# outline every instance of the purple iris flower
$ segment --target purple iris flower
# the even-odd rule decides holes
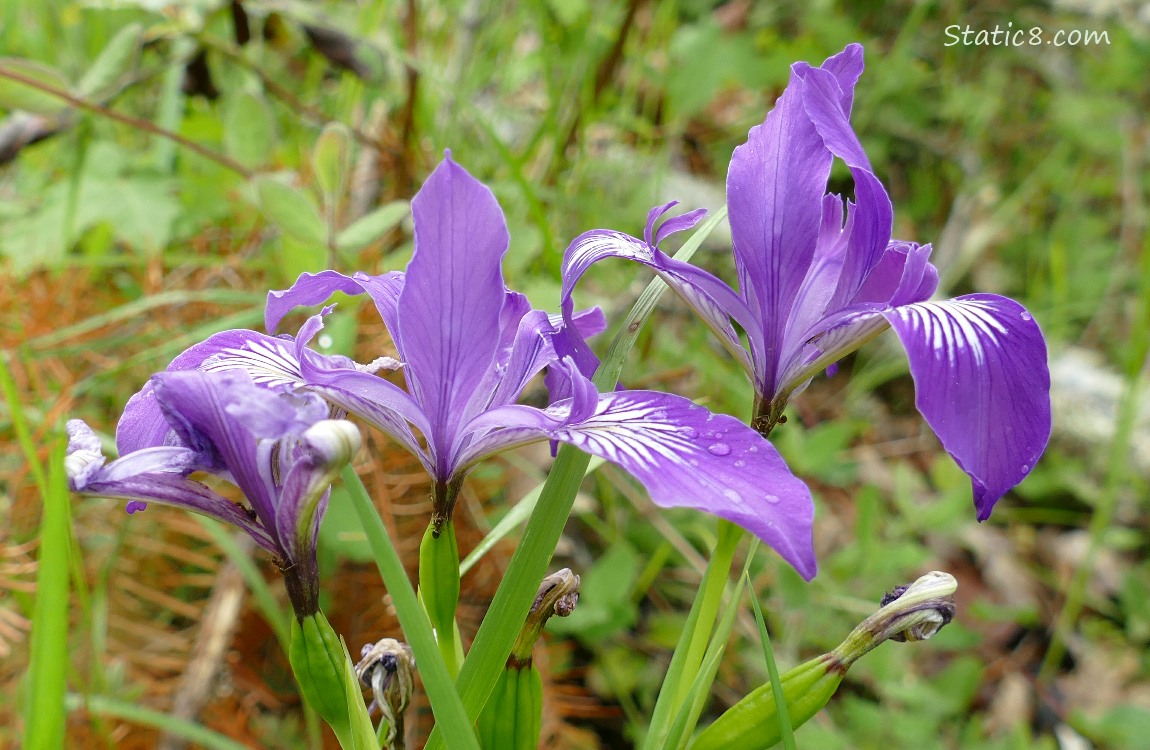
[[[325,357],[305,346],[321,330],[327,309],[309,319],[296,337],[273,337],[250,331],[225,331],[183,353],[168,369],[226,370],[241,367],[266,388],[305,389],[382,430],[418,457],[433,479],[433,521],[437,527],[448,521],[461,483],[471,467],[495,453],[537,441],[564,441],[622,466],[644,484],[654,502],[665,507],[690,507],[723,517],[753,532],[809,579],[816,571],[812,543],[813,506],[808,488],[790,472],[771,444],[731,416],[717,415],[678,396],[648,391],[622,391],[600,394],[569,358],[561,357],[562,319],[532,308],[523,295],[506,289],[500,267],[510,239],[502,211],[489,189],[448,158],[437,167],[412,202],[416,250],[406,272],[348,276],[332,271],[303,275],[289,290],[269,293],[266,328],[274,333],[283,316],[298,306],[322,304],[334,291],[369,295],[390,332],[402,363],[384,358],[364,367],[342,357]],[[528,382],[545,368],[564,396],[545,409],[516,404]],[[156,434],[157,409],[145,393],[125,414],[118,433]],[[581,337],[600,331],[604,324],[598,310],[568,317]],[[377,376],[382,368],[401,369],[407,388]],[[775,479],[768,489],[760,479],[766,475]]]
[[[360,431],[349,421],[329,419],[329,406],[315,394],[278,392],[254,385],[250,376],[243,371],[207,372],[192,370],[156,374],[141,396],[158,407],[167,428],[141,440],[121,429],[117,442],[122,456],[106,465],[99,439],[82,420],[69,420],[66,467],[71,489],[82,494],[126,499],[130,514],[153,502],[188,509],[241,528],[272,555],[281,571],[298,620],[318,612],[318,576],[316,542],[320,521],[326,509],[331,482],[360,448]],[[242,493],[248,504],[233,502],[189,475],[200,471],[232,482]]]
[[[863,70],[863,47],[854,43],[819,67],[795,63],[787,88],[765,120],[734,153],[726,182],[738,291],[704,270],[671,258],[656,247],[663,236],[697,222],[698,214],[671,219],[654,233],[655,223],[674,203],[652,209],[643,240],[605,229],[587,232],[574,240],[564,258],[563,310],[570,315],[574,285],[589,266],[604,257],[625,257],[653,268],[698,313],[747,372],[756,390],[753,425],[765,436],[779,420],[788,401],[816,375],[890,326],[907,351],[918,407],[946,449],[970,477],[979,520],[986,519],[999,498],[1028,474],[1045,448],[1052,427],[1045,339],[1030,313],[1013,300],[990,294],[971,294],[949,300],[930,301],[939,277],[929,260],[930,246],[891,240],[893,208],[849,122],[855,85]],[[854,177],[855,202],[825,192],[834,157],[844,160]],[[735,325],[745,334],[745,346]]]

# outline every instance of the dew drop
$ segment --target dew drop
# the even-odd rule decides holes
[[[758,447],[756,446],[752,446],[747,449],[748,454],[749,453],[757,453],[758,451]]]
[[[682,432],[683,436],[689,439],[692,439],[698,436],[698,431],[691,427],[683,427]]]
[[[1032,320],[1032,316],[1029,312],[1023,311],[1020,316],[1023,321],[1028,321]]]
[[[1023,472],[1029,472],[1031,468],[1029,464],[1023,464],[1020,469]]]
[[[728,500],[735,504],[739,505],[743,505],[743,500],[737,491],[727,488],[722,491],[723,496]]]
[[[734,466],[737,468],[741,468],[745,467],[746,463],[743,459],[739,459],[734,462]]]
[[[729,454],[731,450],[727,444],[720,442],[718,442],[708,446],[708,450],[712,455],[719,456],[725,456]]]
[[[771,494],[767,494],[764,498],[767,503],[773,504],[777,504],[780,502],[780,498],[778,496]]]
[[[650,415],[653,420],[664,421],[667,419],[667,411],[660,409],[652,411]]]

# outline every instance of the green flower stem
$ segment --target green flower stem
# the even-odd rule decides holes
[[[503,670],[508,656],[521,629],[571,510],[578,487],[591,457],[567,445],[560,448],[539,503],[509,564],[506,572],[461,669],[456,686],[470,721],[476,720]],[[452,739],[451,729],[438,723],[427,744],[428,750],[439,748]],[[426,686],[430,680],[416,651],[416,655]]]
[[[721,519],[718,523],[718,539],[675,650],[657,700],[643,747],[647,750],[662,748],[676,713],[683,703],[701,664],[718,615],[724,591],[738,545],[745,533],[740,527]]]
[[[351,748],[351,716],[344,692],[342,676],[348,656],[339,638],[321,611],[301,620],[291,617],[289,659],[298,684],[307,704],[315,710],[332,729],[343,748]]]
[[[441,745],[445,735],[448,747],[471,750],[480,750],[474,733],[473,722],[453,685],[453,680],[441,655],[429,622],[384,526],[362,482],[349,465],[343,471],[343,478],[381,575],[390,595],[406,639],[411,646],[435,717],[437,728],[441,728]]]
[[[458,694],[471,720],[476,720],[500,676],[569,516],[579,487],[590,461],[589,456],[565,444],[559,450],[536,508],[531,515],[522,537],[461,669],[457,682]],[[595,385],[602,391],[613,389],[621,372],[623,362],[644,322],[667,287],[663,280],[655,279],[647,288],[633,307],[611,345],[594,378]],[[674,257],[680,260],[688,260],[705,238],[727,216],[725,207],[711,215]],[[443,748],[445,736],[451,738],[451,726],[437,726],[428,741],[427,750]],[[432,680],[424,671],[425,685]]]

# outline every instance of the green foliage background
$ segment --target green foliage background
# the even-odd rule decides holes
[[[1019,298],[1045,329],[1054,360],[1081,349],[1094,354],[1068,398],[1100,420],[1099,431],[1080,430],[1056,398],[1056,440],[1043,462],[981,528],[973,522],[968,484],[917,418],[898,343],[884,339],[802,397],[774,442],[816,490],[821,574],[810,586],[765,554],[754,565],[754,583],[784,668],[832,647],[888,588],[935,567],[958,574],[964,615],[928,645],[883,647],[858,664],[832,706],[797,734],[800,747],[1054,748],[1067,731],[1112,748],[1150,747],[1150,634],[1146,422],[1139,421],[1150,323],[1146,177],[1150,160],[1150,17],[1142,4],[898,2],[890,3],[546,0],[537,2],[216,2],[8,0],[0,7],[0,110],[44,139],[18,147],[0,170],[0,275],[4,281],[1,339],[21,393],[0,406],[0,511],[11,517],[0,543],[13,550],[37,537],[40,501],[27,462],[44,461],[65,417],[79,416],[109,429],[127,396],[182,348],[222,328],[261,326],[263,292],[329,266],[375,273],[403,266],[412,251],[405,202],[445,149],[497,193],[512,228],[507,280],[540,307],[557,308],[561,252],[575,234],[601,226],[639,233],[648,207],[666,200],[718,207],[729,153],[766,114],[795,60],[819,61],[855,40],[868,50],[852,121],[896,206],[896,236],[934,244],[945,293],[989,291]],[[589,480],[562,557],[584,574],[584,602],[553,634],[573,642],[570,658],[585,668],[585,689],[619,713],[610,721],[584,721],[590,739],[610,748],[641,733],[714,528],[699,515],[656,513],[625,476],[606,468]],[[751,388],[678,302],[667,298],[643,335],[623,382],[668,388],[745,418]],[[1108,43],[1089,46],[947,46],[947,26],[990,29],[1104,30]],[[766,678],[749,608],[719,676],[715,711]],[[600,304],[617,321],[648,279],[635,267],[600,264],[580,287],[580,305]],[[46,333],[51,308],[31,290],[66,287],[71,277],[101,292],[86,318]],[[510,474],[535,471],[525,456],[476,473],[492,522],[511,501]],[[3,671],[9,712],[18,715],[27,642],[18,627]],[[143,326],[149,315],[188,303],[214,306],[190,328],[174,331]],[[90,682],[70,666],[69,688],[131,701],[141,689],[113,678]],[[325,535],[329,576],[363,552],[334,529],[335,512]],[[68,639],[88,641],[100,628],[99,598],[73,613]],[[347,349],[359,329],[353,303],[329,328],[335,349]],[[730,279],[734,271],[718,234],[695,260]],[[33,617],[33,591],[13,586],[0,608],[20,619]],[[347,150],[316,148],[325,124],[347,125]],[[80,558],[102,543],[80,532],[72,544]],[[315,41],[314,27],[340,32],[333,49]],[[237,38],[236,6],[251,24],[247,41]],[[849,192],[849,172],[841,169],[832,187]],[[29,449],[21,423],[46,447]],[[15,741],[16,723],[6,724],[0,741]],[[3,71],[41,82],[24,86]]]

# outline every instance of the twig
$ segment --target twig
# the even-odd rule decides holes
[[[250,71],[260,80],[261,84],[270,94],[279,99],[297,114],[318,124],[326,124],[334,119],[315,106],[307,103],[298,98],[286,87],[276,81],[246,57],[236,48],[224,42],[201,34],[196,37],[201,44]],[[382,153],[395,152],[393,147],[362,129],[344,122],[355,139],[363,145],[374,148]]]
[[[416,57],[418,37],[418,5],[416,0],[406,0],[406,11],[403,24],[407,47],[406,51],[411,61],[406,64],[406,79],[407,95],[401,115],[400,144],[402,152],[397,164],[396,187],[400,192],[406,192],[411,185],[415,169],[412,141],[415,125],[416,106],[420,73],[418,69],[413,63]]]
[[[0,65],[0,77],[6,78],[60,99],[77,108],[95,113],[176,143],[248,179],[253,176],[253,172],[227,156],[146,120],[117,112],[101,105],[78,97],[64,90],[22,74]]]
[[[591,108],[598,104],[607,86],[613,78],[623,58],[624,47],[633,27],[637,12],[644,0],[630,0],[627,5],[624,18],[611,48],[597,66],[590,102]],[[566,161],[566,154],[577,144],[582,123],[584,106],[576,109],[556,159],[552,164],[553,168],[545,181],[549,184],[553,184],[555,178]]]

